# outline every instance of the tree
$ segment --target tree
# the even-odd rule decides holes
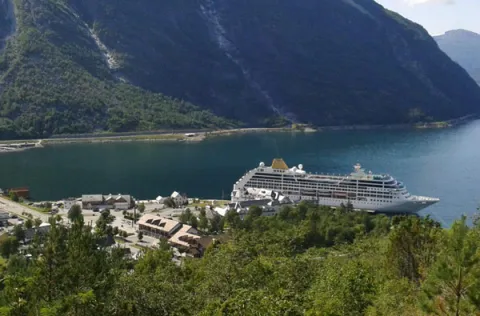
[[[45,205],[45,210],[46,212],[50,212],[52,209],[52,203],[50,202],[46,202]]]
[[[210,232],[214,233],[218,233],[223,231],[224,227],[224,218],[221,216],[217,214],[215,214],[210,220]]]
[[[145,211],[145,207],[146,208],[144,203],[140,203],[137,207],[138,211],[141,213],[143,213]]]
[[[113,229],[113,235],[115,236],[119,234],[119,230],[118,226],[115,226]]]
[[[203,208],[200,212],[199,220],[198,225],[199,229],[206,231],[208,228],[208,220],[206,216],[206,213],[204,209]]]
[[[70,221],[72,222],[83,221],[82,209],[81,209],[80,205],[76,204],[74,204],[70,209],[68,212],[67,216]]]
[[[59,214],[57,214],[55,218],[55,219],[57,222],[61,222],[63,220],[61,215]]]
[[[192,227],[197,228],[198,226],[198,220],[196,216],[192,215],[190,219],[190,222],[189,223]]]
[[[241,226],[242,222],[240,217],[237,211],[235,210],[230,210],[226,212],[225,217],[225,222],[229,227],[234,229],[242,227]]]
[[[438,250],[440,237],[442,231],[439,224],[428,217],[424,219],[412,216],[406,217],[398,217],[393,220],[395,225],[389,236],[389,246],[387,254],[388,259],[391,263],[391,267],[399,278],[405,277],[412,281],[419,283],[425,277],[425,273],[435,260]]]
[[[472,315],[477,313],[480,300],[480,245],[479,240],[480,232],[469,228],[466,223],[466,218],[464,215],[461,220],[454,223],[443,242],[443,246],[437,260],[428,274],[427,278],[422,288],[424,295],[424,302],[423,306],[426,311],[432,313],[442,313],[450,315]]]
[[[261,208],[257,206],[251,206],[248,211],[247,216],[251,217],[252,219],[257,218],[261,216],[262,216],[263,211],[262,208]]]
[[[11,191],[9,193],[9,197],[12,201],[17,202],[19,201],[19,197],[18,196],[15,192]]]
[[[33,228],[33,223],[32,219],[28,218],[25,222],[24,225],[26,229],[30,229]]]
[[[40,227],[41,223],[42,225],[42,220],[39,218],[35,218],[34,221],[34,225],[36,228]]]
[[[8,237],[0,241],[0,253],[4,258],[8,258],[12,255],[16,253],[18,250],[18,242],[17,238],[13,237]]]
[[[25,231],[21,225],[15,225],[13,229],[13,234],[18,241],[22,241],[25,240],[26,235]]]
[[[139,231],[137,235],[138,240],[141,241],[143,238],[143,232],[141,231]]]
[[[193,215],[190,209],[188,208],[181,213],[181,214],[179,218],[180,222],[184,224],[188,224],[190,222]]]
[[[166,206],[170,208],[175,208],[176,206],[175,200],[170,197],[169,197],[165,199],[164,204]]]

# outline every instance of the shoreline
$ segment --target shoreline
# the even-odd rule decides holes
[[[22,151],[33,148],[41,148],[50,145],[56,145],[76,143],[99,143],[143,141],[144,142],[178,142],[197,143],[209,138],[223,136],[227,136],[250,133],[260,133],[283,132],[306,133],[332,131],[361,130],[383,130],[406,129],[431,129],[450,128],[476,120],[479,115],[473,114],[466,116],[446,121],[439,122],[408,124],[382,125],[357,125],[335,126],[323,126],[313,127],[303,124],[293,124],[289,127],[281,127],[267,128],[263,127],[253,128],[243,128],[220,130],[201,130],[157,131],[135,132],[112,134],[60,135],[45,139],[27,140],[10,140],[0,141],[0,153],[9,153]]]

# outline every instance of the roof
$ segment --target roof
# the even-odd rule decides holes
[[[181,196],[179,192],[175,191],[171,194],[171,198],[175,198]]]
[[[82,195],[82,202],[87,202],[85,203],[92,202],[102,202],[103,200],[103,195],[101,194],[95,194],[91,195]]]
[[[198,235],[198,231],[196,229],[189,225],[183,225],[181,229],[172,236],[169,241],[170,242],[176,245],[184,246],[185,247],[189,247],[192,245],[196,245],[201,237],[201,236]]]
[[[251,200],[238,202],[237,205],[241,207],[242,208],[247,208],[253,206],[268,206],[269,204],[272,200],[270,199],[263,199],[259,200]]]
[[[279,158],[277,158],[273,160],[272,164],[272,168],[275,169],[288,170],[288,166],[286,164],[283,159]]]
[[[145,214],[139,219],[138,224],[154,228],[165,232],[169,234],[171,234],[178,230],[178,228],[182,225],[180,222],[161,217],[155,214]]]

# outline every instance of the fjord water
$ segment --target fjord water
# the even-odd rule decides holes
[[[347,131],[309,133],[268,133],[248,134],[214,138],[198,143],[166,143],[152,142],[104,143],[59,145],[0,155],[0,187],[28,186],[35,200],[57,199],[91,193],[127,193],[141,199],[153,199],[159,195],[165,196],[174,190],[185,192],[191,197],[214,198],[228,198],[234,182],[246,171],[256,166],[261,160],[269,164],[272,158],[281,157],[291,166],[302,163],[307,171],[325,173],[345,174],[351,172],[353,164],[359,162],[368,170],[380,173],[389,173],[405,183],[412,194],[440,197],[441,202],[425,210],[421,215],[430,214],[447,226],[462,214],[473,215],[480,202],[480,120],[456,128],[437,130],[391,130]]]

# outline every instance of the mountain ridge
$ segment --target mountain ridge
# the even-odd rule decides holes
[[[480,89],[466,73],[446,56],[423,28],[369,0],[316,1],[304,0],[297,2],[281,0],[274,6],[262,1],[225,2],[210,0],[163,2],[117,0],[114,4],[103,0],[14,0],[18,35],[9,40],[0,58],[0,137],[47,137],[53,134],[107,131],[138,131],[167,128],[226,128],[243,123],[247,126],[272,126],[292,121],[317,125],[392,124],[455,118],[477,111],[480,103]]]
[[[460,29],[447,31],[445,34],[434,37],[440,48],[446,52],[451,58],[465,68],[475,81],[480,85],[480,56],[480,34],[468,30]]]

